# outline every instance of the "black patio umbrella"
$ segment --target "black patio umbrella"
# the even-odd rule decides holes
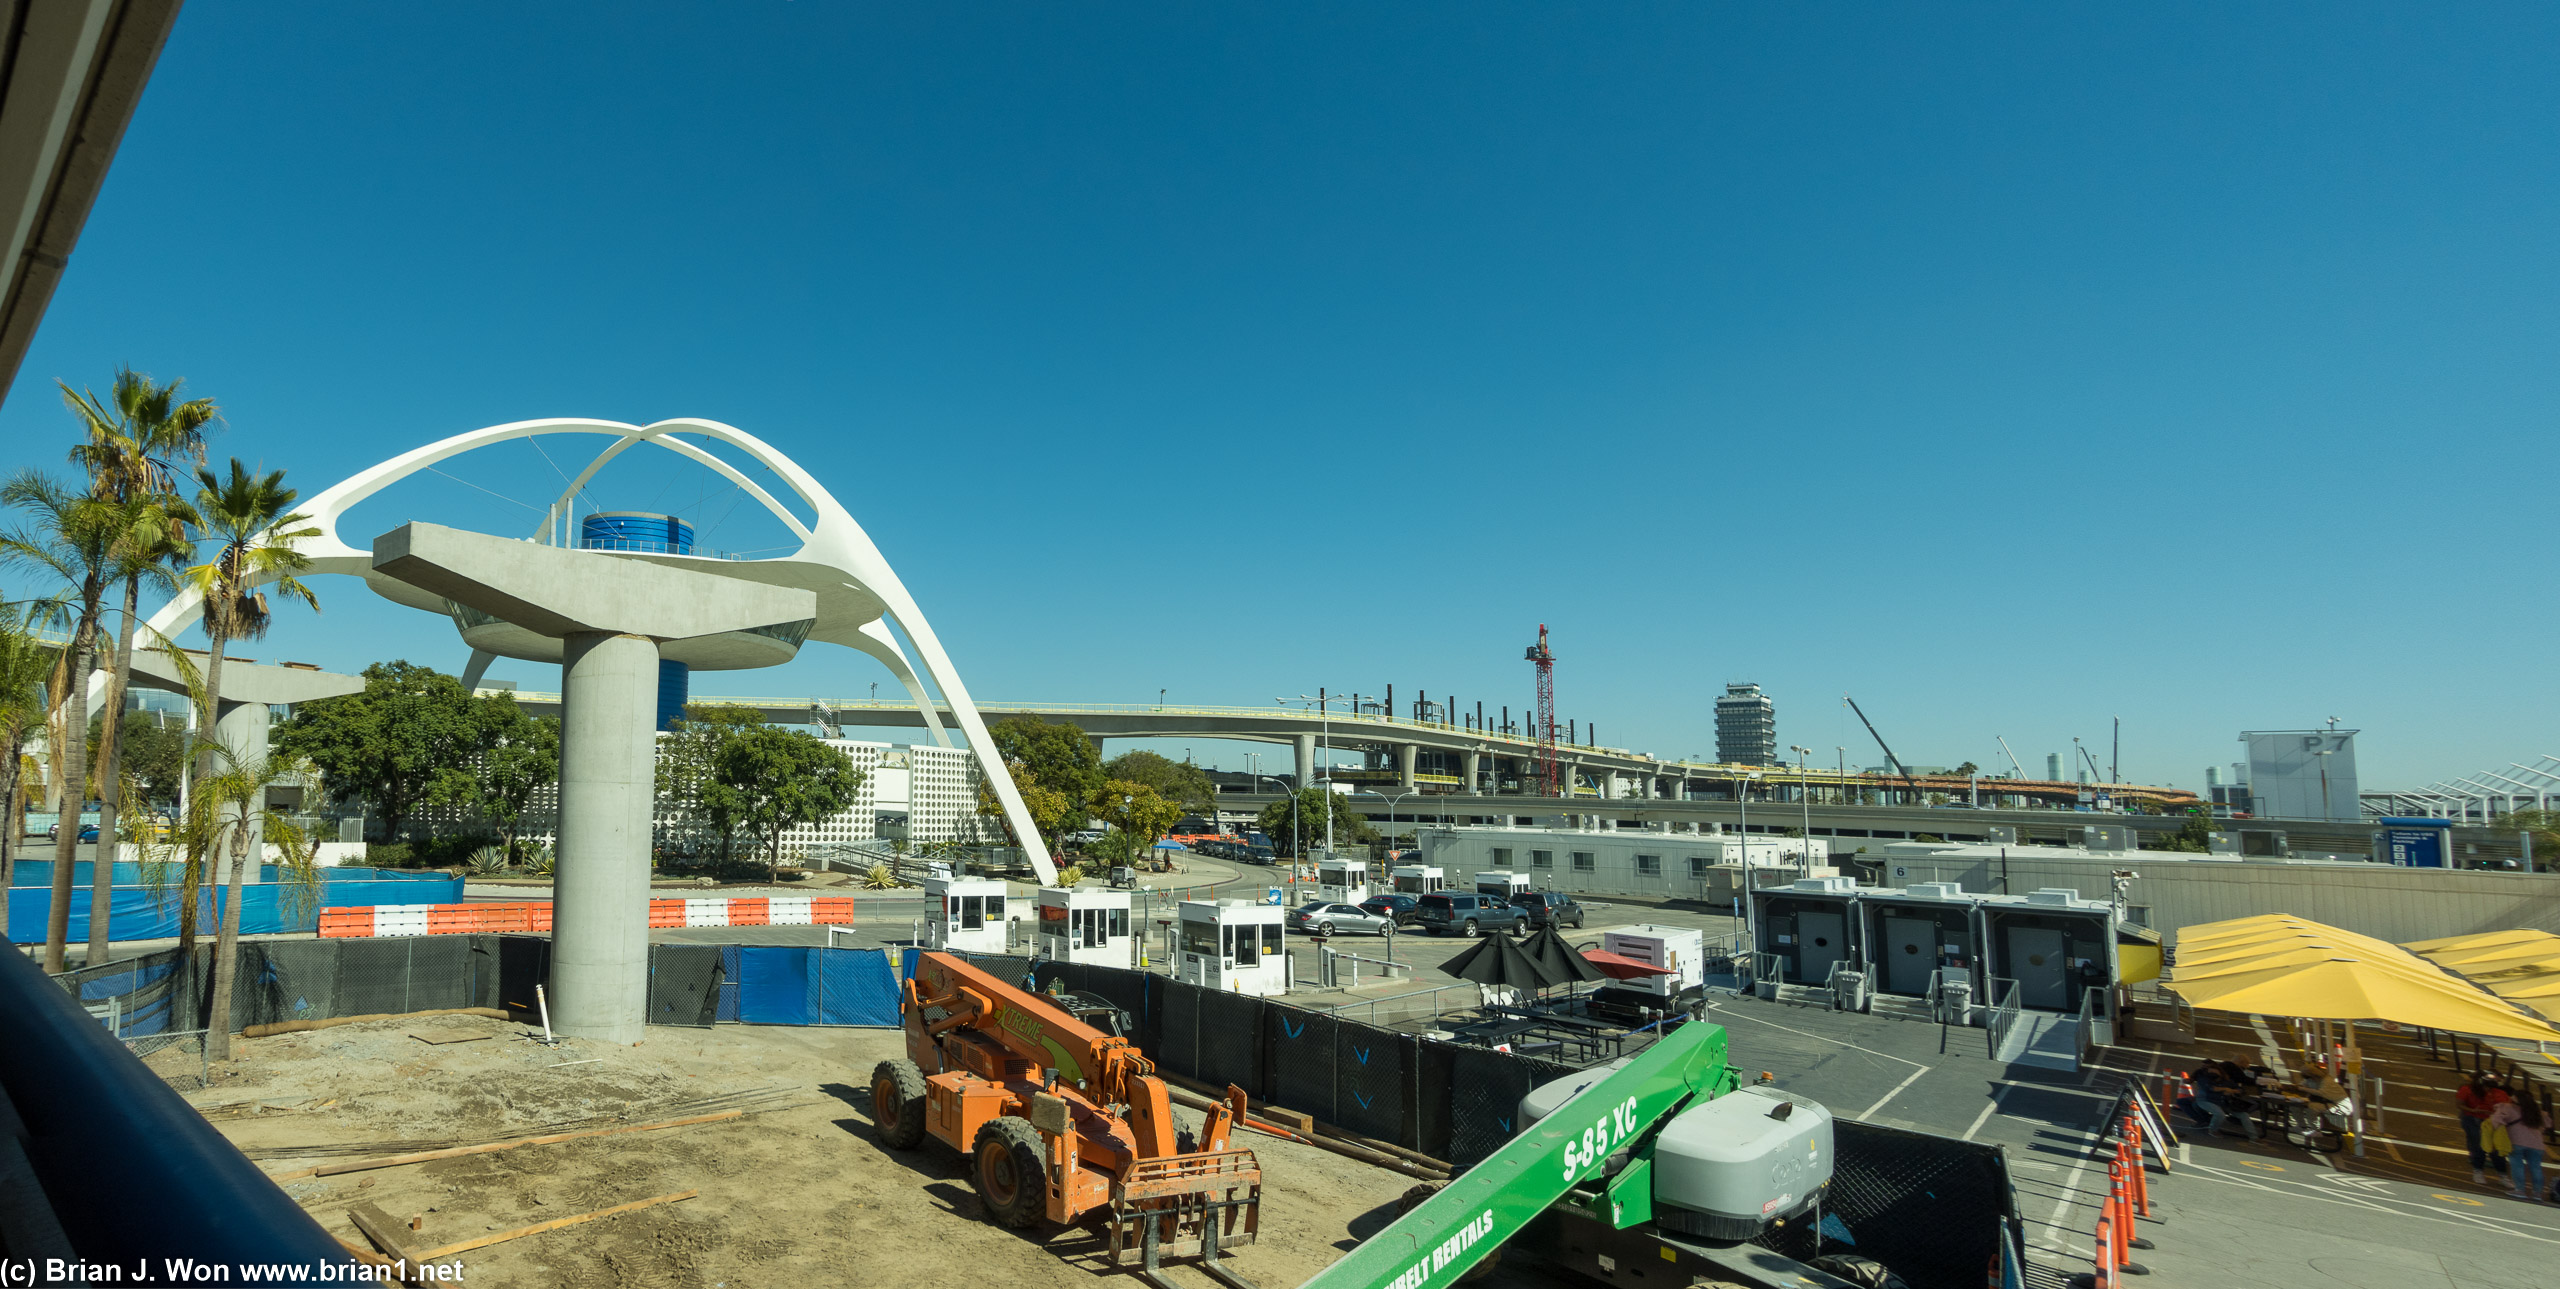
[[[1447,974],[1484,985],[1539,991],[1562,981],[1551,975],[1507,936],[1493,935],[1443,964],[1440,969]]]
[[[1519,949],[1559,984],[1586,983],[1609,979],[1568,944],[1555,927],[1549,925],[1520,942]]]

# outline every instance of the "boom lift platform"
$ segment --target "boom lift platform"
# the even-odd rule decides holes
[[[1216,1264],[1220,1250],[1254,1243],[1258,1229],[1261,1170],[1253,1151],[1231,1148],[1229,1138],[1245,1109],[1241,1089],[1208,1113],[1196,1143],[1177,1128],[1166,1084],[1129,1040],[1078,1020],[1066,1009],[949,954],[925,952],[901,993],[908,1059],[880,1062],[872,1077],[873,1112],[883,1140],[895,1149],[914,1149],[929,1135],[962,1152],[989,1217],[1004,1225],[1105,1223],[1110,1263],[1136,1266],[1152,1279],[1161,1258],[1199,1257],[1202,1269],[1232,1286],[1246,1283]]]
[[[1699,1021],[1683,1025],[1637,1056],[1545,1085],[1524,1098],[1520,1113],[1532,1121],[1513,1139],[1311,1279],[1300,1289],[1443,1289],[1457,1283],[1517,1235],[1524,1252],[1608,1278],[1616,1266],[1659,1274],[1667,1286],[1696,1282],[1830,1287],[1844,1282],[1745,1242],[1773,1225],[1813,1220],[1831,1175],[1832,1142],[1828,1112],[1761,1087],[1741,1089],[1728,1060],[1723,1028]]]

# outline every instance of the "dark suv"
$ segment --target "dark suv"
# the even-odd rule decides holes
[[[1508,930],[1517,933],[1526,927],[1526,913],[1494,896],[1460,892],[1440,892],[1421,895],[1413,914],[1413,923],[1434,934],[1456,933],[1473,938],[1485,931]]]
[[[1568,894],[1553,892],[1523,892],[1512,897],[1511,903],[1523,912],[1527,925],[1533,928],[1551,927],[1581,929],[1585,921],[1585,910]]]

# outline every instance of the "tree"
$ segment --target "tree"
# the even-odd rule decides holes
[[[279,753],[308,760],[319,770],[332,801],[360,803],[383,822],[385,840],[400,841],[410,815],[426,805],[472,805],[481,791],[476,760],[525,719],[510,697],[477,699],[454,677],[404,660],[368,665],[363,692],[297,704],[293,717],[275,728],[271,739]]]
[[[320,534],[293,506],[299,492],[283,485],[283,470],[255,477],[234,457],[227,480],[202,467],[196,473],[200,486],[194,505],[206,537],[214,543],[213,559],[185,571],[188,584],[203,596],[208,655],[197,700],[205,742],[213,747],[224,653],[230,641],[261,639],[273,620],[264,585],[317,611],[316,597],[295,575],[309,569],[310,560],[294,548],[295,541]],[[208,1061],[229,1058],[228,1004],[236,963],[241,887],[256,815],[264,812],[264,798],[235,802],[239,817],[231,832],[225,903],[216,934],[213,999],[222,1022],[208,1032]],[[210,777],[215,758],[208,752],[201,764]]]
[[[83,426],[83,439],[69,452],[71,462],[87,472],[92,499],[115,509],[115,580],[122,584],[122,601],[103,710],[121,713],[130,679],[140,584],[146,579],[175,588],[169,569],[193,554],[188,528],[199,521],[176,491],[176,461],[184,459],[201,466],[205,455],[205,428],[218,413],[211,399],[179,400],[180,380],[161,386],[126,367],[119,370],[111,388],[112,406],[85,390],[78,393],[58,382],[65,403]],[[99,857],[110,862],[94,866],[90,926],[90,960],[103,961],[107,953],[113,858],[120,838],[122,732],[124,721],[105,727],[96,747],[94,777],[100,791]]]
[[[1274,839],[1276,850],[1294,857],[1326,845],[1326,821],[1330,812],[1335,843],[1366,843],[1380,836],[1363,815],[1351,810],[1343,794],[1312,786],[1267,806],[1257,819],[1257,829]]]
[[[2149,848],[2164,851],[2182,853],[2207,853],[2210,849],[2212,828],[2210,820],[2200,811],[2192,811],[2178,830],[2158,837]]]
[[[778,880],[780,834],[790,826],[820,823],[852,806],[864,777],[848,756],[806,732],[765,725],[735,730],[714,752],[713,777],[735,798],[737,821],[765,843],[769,879]]]
[[[1044,833],[1085,827],[1088,805],[1108,781],[1093,741],[1074,725],[1049,723],[1034,717],[1014,717],[998,723],[989,730],[1006,769],[1014,777],[1016,788],[1028,799],[1034,786],[1062,795],[1068,804],[1053,825],[1034,819]],[[981,814],[1002,820],[991,791],[981,791]]]
[[[560,721],[553,717],[528,717],[510,693],[475,697],[478,733],[487,740],[469,768],[469,804],[495,827],[511,862],[514,857],[517,831],[524,813],[539,790],[559,784]]]
[[[2492,822],[2492,828],[2502,831],[2531,834],[2535,868],[2548,871],[2560,866],[2560,811],[2532,809],[2515,811],[2497,816]]]
[[[1207,813],[1215,810],[1215,785],[1206,772],[1190,764],[1173,761],[1149,750],[1132,750],[1110,760],[1101,767],[1109,779],[1132,781],[1154,788],[1159,795],[1191,812]]]
[[[1978,773],[1979,768],[1975,762],[1967,761],[1947,773],[1954,777],[1969,777]]]
[[[28,511],[34,525],[0,537],[0,559],[59,578],[66,591],[46,604],[45,617],[69,624],[71,640],[51,671],[49,700],[57,732],[48,742],[65,825],[58,835],[47,929],[45,969],[56,974],[65,969],[68,920],[81,817],[86,801],[87,676],[94,667],[105,592],[116,575],[116,532],[114,508],[63,486],[40,473],[28,471],[0,486],[0,502]]]
[[[0,893],[10,889],[19,840],[24,834],[26,747],[29,735],[43,722],[47,708],[44,690],[45,675],[54,667],[54,655],[27,630],[24,611],[16,606],[0,606],[0,751],[5,751],[5,764],[0,764],[0,787],[8,806],[5,818],[0,818]]]
[[[186,758],[188,737],[182,724],[168,720],[162,713],[127,709],[118,725],[118,784],[139,790],[144,808],[154,803],[176,801]],[[104,713],[91,717],[91,743],[103,742]],[[100,835],[105,833],[103,816]]]
[[[296,769],[292,759],[273,755],[254,761],[243,760],[215,738],[201,740],[213,771],[193,777],[188,806],[170,843],[177,863],[143,865],[146,875],[178,870],[182,939],[192,942],[197,891],[210,867],[228,853],[229,878],[217,925],[215,958],[205,1020],[207,1061],[227,1060],[230,1053],[230,1028],[242,895],[242,857],[259,836],[273,837],[284,860],[282,882],[305,911],[316,898],[320,880],[313,862],[315,852],[289,818],[267,808],[269,789],[287,779]],[[167,888],[165,876],[149,882],[157,889]]]
[[[1093,812],[1116,829],[1138,839],[1141,847],[1151,845],[1181,819],[1185,812],[1182,804],[1167,799],[1150,786],[1135,780],[1108,780],[1094,799]]]
[[[1033,822],[1045,838],[1055,841],[1061,836],[1068,819],[1073,818],[1081,824],[1085,817],[1083,804],[1063,792],[1042,785],[1023,762],[1011,761],[1006,768]],[[996,821],[1017,846],[1023,843],[1016,837],[989,780],[982,775],[977,787],[979,815]]]
[[[656,791],[679,827],[695,833],[710,831],[720,836],[720,862],[726,864],[735,832],[742,822],[748,801],[720,775],[720,757],[729,743],[766,724],[757,709],[735,705],[699,703],[687,705],[684,716],[673,723],[659,746],[656,761]]]

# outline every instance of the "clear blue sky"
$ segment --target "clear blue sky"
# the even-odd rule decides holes
[[[1552,626],[1561,709],[1615,745],[1710,753],[1710,701],[1725,679],[1757,679],[1778,699],[1782,740],[1878,759],[1837,700],[1854,692],[1910,761],[1995,763],[2000,733],[2031,763],[2124,717],[2126,777],[2196,786],[2244,728],[2357,725],[2367,784],[2401,784],[2560,749],[2549,661],[2560,174],[2560,12],[2546,7],[1492,5],[188,6],[0,422],[0,467],[56,462],[70,428],[50,381],[103,384],[119,361],[188,381],[228,411],[219,452],[287,468],[311,490],[428,438],[536,415],[713,416],[772,439],[832,485],[901,568],[981,697],[1255,703],[1324,686],[1524,705],[1536,625]],[[254,652],[351,668],[388,655],[459,667],[450,630],[335,579]],[[385,497],[377,526],[436,516],[512,532],[558,481],[530,452],[445,481]],[[697,692],[858,694],[885,675],[847,654],[701,681]],[[607,506],[683,505],[709,528],[735,499],[643,472],[593,498]],[[753,521],[734,517],[714,545],[754,545]]]

